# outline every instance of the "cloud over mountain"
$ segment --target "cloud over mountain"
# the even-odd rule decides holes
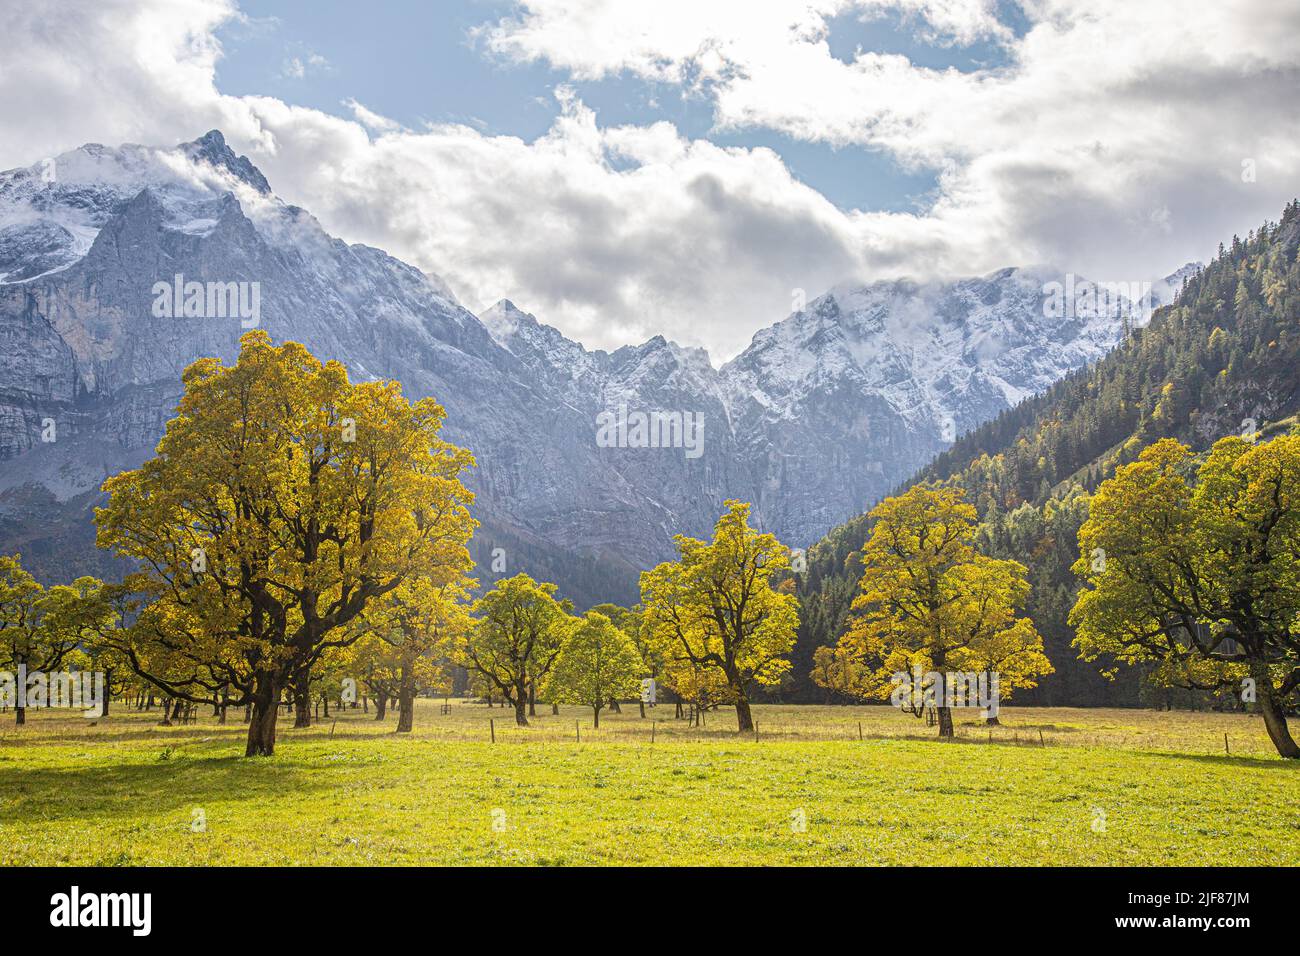
[[[509,63],[546,63],[575,85],[553,89],[562,106],[551,128],[533,140],[484,131],[464,122],[405,128],[374,103],[340,102],[337,115],[264,95],[229,96],[218,83],[222,30],[243,16],[231,0],[65,0],[13,8],[6,14],[7,51],[0,69],[0,167],[26,165],[86,141],[180,142],[199,128],[219,127],[266,172],[286,199],[311,209],[333,234],[381,247],[445,279],[464,302],[479,309],[504,296],[530,305],[589,346],[611,348],[661,333],[724,359],[740,352],[754,332],[789,312],[797,289],[814,293],[844,279],[976,275],[1012,262],[1052,262],[1099,278],[1121,280],[1162,274],[1180,262],[1207,257],[1218,240],[1263,219],[1294,192],[1300,171],[1300,116],[1292,107],[1300,79],[1300,13],[1265,0],[1191,6],[1175,2],[1079,4],[1069,0],[1025,4],[1015,28],[986,2],[824,0],[754,5],[712,0],[635,5],[589,0],[529,0],[474,33],[483,53]],[[909,168],[936,171],[939,189],[930,206],[913,213],[842,209],[798,178],[772,148],[725,147],[663,121],[603,124],[576,89],[597,76],[670,84],[710,106],[718,130],[769,130],[796,140],[866,146]],[[968,68],[928,69],[897,53],[832,51],[832,31],[854,17],[896,17],[923,42],[957,48],[977,41],[1001,51],[995,63]]]

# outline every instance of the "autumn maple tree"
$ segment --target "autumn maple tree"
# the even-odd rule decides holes
[[[1017,562],[980,555],[974,546],[976,512],[958,489],[916,485],[900,496],[885,499],[871,511],[872,532],[862,551],[864,571],[853,607],[856,615],[838,644],[843,664],[853,676],[859,697],[888,698],[894,690],[896,675],[966,673],[996,669],[1000,695],[1006,697],[1017,687],[1033,687],[1038,677],[1052,670],[1031,619],[1019,615],[1029,591],[1026,568]],[[953,737],[954,731],[949,695],[935,691],[935,703],[940,737]]]
[[[605,602],[591,606],[590,610],[603,614],[620,630],[630,638],[642,662],[643,681],[648,679],[656,684],[659,683],[663,664],[655,647],[643,636],[642,617],[642,610],[639,605],[628,608],[609,602]],[[646,696],[644,692],[637,694],[641,718],[646,718]],[[617,709],[617,700],[613,704]]]
[[[833,695],[854,696],[862,685],[860,667],[846,647],[824,645],[815,649],[810,677],[814,684],[822,688],[827,692],[826,703],[830,703]]]
[[[641,575],[643,637],[652,644],[663,664],[666,681],[688,697],[706,687],[725,690],[726,702],[735,705],[740,732],[754,729],[749,697],[756,686],[777,684],[791,666],[787,657],[793,647],[798,620],[798,598],[779,587],[789,569],[790,551],[773,536],[749,527],[750,504],[729,500],[709,542],[677,535],[678,560],[664,563]]]
[[[397,733],[410,733],[413,728],[415,698],[418,693],[431,690],[449,690],[451,657],[471,626],[465,586],[458,578],[440,584],[427,577],[418,577],[405,583],[380,604],[373,616],[373,634],[368,638],[364,660],[368,682],[376,691],[376,700],[382,700],[384,692],[398,701]],[[468,563],[461,571],[468,573]]]
[[[579,704],[593,708],[593,725],[599,728],[600,712],[612,701],[638,694],[645,666],[630,636],[603,614],[592,610],[572,629],[544,685],[545,698],[560,703]]]
[[[91,632],[96,612],[96,604],[88,596],[98,591],[101,583],[91,577],[78,578],[72,585],[57,585],[48,589],[22,567],[20,554],[0,557],[0,671],[10,673],[16,724],[23,725],[26,721],[27,688],[17,680],[21,668],[28,674],[53,671],[61,666]]]
[[[1300,690],[1300,447],[1300,436],[1286,435],[1263,443],[1236,436],[1220,439],[1199,464],[1186,446],[1170,438],[1156,442],[1099,487],[1079,535],[1080,557],[1073,569],[1086,581],[1069,619],[1077,629],[1076,644],[1085,660],[1108,654],[1123,662],[1152,664],[1157,681],[1205,689],[1232,689],[1258,706],[1271,740],[1281,756],[1300,759],[1300,749],[1288,729],[1286,713]]]
[[[297,342],[275,347],[264,330],[244,334],[238,361],[229,368],[216,358],[199,359],[184,370],[184,395],[151,461],[104,482],[109,504],[97,510],[98,544],[138,563],[141,570],[127,580],[146,602],[120,648],[130,665],[171,697],[209,701],[224,690],[234,702],[253,706],[245,754],[266,756],[274,752],[277,714],[281,693],[328,650],[358,640],[363,631],[349,626],[371,604],[418,577],[442,583],[457,579],[468,565],[467,542],[475,526],[468,509],[472,496],[460,481],[473,456],[439,437],[445,412],[432,398],[409,403],[395,381],[351,382],[339,362],[322,363]]]
[[[569,601],[555,599],[556,584],[537,582],[526,574],[522,573],[500,581],[473,604],[474,621],[459,644],[456,659],[464,666],[480,675],[490,690],[497,688],[514,708],[518,726],[528,726],[528,703],[554,664],[575,622],[570,613],[572,606]]]

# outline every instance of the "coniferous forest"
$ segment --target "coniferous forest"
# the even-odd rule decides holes
[[[1300,366],[1300,202],[1292,201],[1279,218],[1221,248],[1213,263],[1188,278],[1173,304],[1156,311],[1147,327],[1133,328],[1111,354],[964,436],[907,484],[926,482],[960,486],[978,510],[980,551],[1026,562],[1032,585],[1027,610],[1039,628],[1055,672],[1018,697],[1020,702],[1045,706],[1208,706],[1213,702],[1203,693],[1148,686],[1139,668],[1119,667],[1111,680],[1101,674],[1108,663],[1079,661],[1067,619],[1080,583],[1070,568],[1079,555],[1078,531],[1088,513],[1088,498],[1102,482],[1158,438],[1176,438],[1200,453],[1223,435],[1254,432],[1264,437],[1291,429],[1300,404],[1295,370]],[[840,526],[808,552],[807,573],[800,578],[800,599],[804,609],[791,682],[784,690],[800,699],[819,700],[826,695],[808,679],[816,647],[833,644],[846,629],[861,570],[859,551],[872,530],[865,514]]]

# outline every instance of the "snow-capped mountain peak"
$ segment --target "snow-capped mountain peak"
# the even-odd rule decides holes
[[[209,166],[227,171],[237,179],[247,184],[263,195],[269,195],[271,191],[270,185],[262,174],[246,156],[236,155],[227,144],[222,133],[214,129],[193,142],[181,145],[180,150],[194,162],[205,163]]]
[[[635,571],[671,554],[673,533],[706,534],[727,497],[753,501],[755,522],[795,547],[807,544],[872,503],[966,430],[1107,351],[1123,332],[1113,313],[1052,315],[1044,306],[1050,271],[1010,269],[952,282],[895,281],[841,284],[753,338],[749,348],[718,369],[703,349],[685,347],[659,336],[609,352],[588,349],[505,299],[476,317],[460,306],[442,281],[375,248],[334,238],[309,212],[279,200],[257,168],[214,132],[172,148],[86,146],[30,167],[0,173],[0,337],[12,346],[0,368],[0,536],[22,537],[25,555],[63,566],[75,540],[93,558],[89,513],[104,475],[147,458],[177,402],[182,369],[200,355],[234,360],[245,325],[233,316],[155,315],[152,290],[161,281],[257,285],[261,294],[257,327],[345,363],[354,379],[396,377],[410,397],[433,396],[447,409],[446,435],[475,452],[476,515],[483,523],[476,548],[510,547],[512,571],[523,565],[581,595],[573,567],[604,583],[599,597],[629,597]],[[599,415],[625,405],[629,411],[691,414],[702,426],[703,446],[688,456],[677,447],[609,447],[597,441]],[[58,444],[41,444],[42,421],[59,421]]]

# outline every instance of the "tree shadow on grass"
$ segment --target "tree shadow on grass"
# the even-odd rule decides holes
[[[1088,729],[1076,726],[1046,722],[1047,723],[1016,723],[998,724],[994,726],[995,732],[998,727],[1007,732],[1024,731],[1041,731],[1059,734],[1077,734]],[[984,728],[988,725],[976,725]]]
[[[307,763],[288,754],[269,758],[248,758],[234,755],[178,756],[163,760],[100,764],[75,767],[26,767],[0,765],[0,792],[5,793],[4,814],[11,818],[54,822],[87,819],[110,824],[126,819],[154,818],[173,812],[188,820],[191,808],[210,802],[257,803],[264,798],[281,798],[290,792],[296,796],[337,787],[339,782],[327,764]]]
[[[1262,757],[1210,754],[1195,754],[1164,751],[1139,751],[1145,755],[1159,758],[1210,764],[1218,766],[1229,766],[1263,768],[1291,772],[1300,772],[1300,761],[1283,759],[1279,757]]]
[[[248,724],[237,721],[220,724],[208,722],[166,726],[134,716],[113,722],[82,723],[72,720],[43,720],[18,728],[11,727],[0,729],[0,752],[45,746],[93,746],[116,743],[143,743],[185,745],[209,741],[242,744],[248,735]],[[396,718],[379,725],[378,730],[366,731],[360,728],[374,726],[376,722],[349,718],[339,725],[333,739],[381,739],[392,734]],[[331,723],[322,719],[308,728],[293,728],[291,717],[281,717],[277,727],[277,740],[323,740],[331,737]]]
[[[156,727],[150,726],[119,730],[115,728],[99,732],[45,732],[29,737],[11,733],[0,739],[0,751],[34,749],[44,746],[83,746],[92,747],[118,743],[148,743],[185,745],[208,741],[242,742],[247,735],[247,729],[216,726],[175,728]]]

